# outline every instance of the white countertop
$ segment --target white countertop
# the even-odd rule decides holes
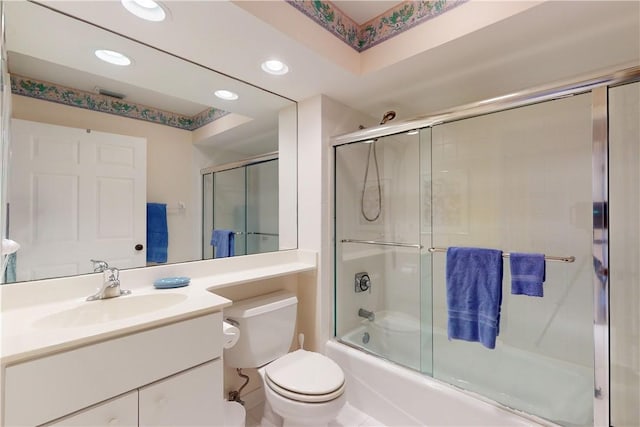
[[[211,260],[122,271],[120,277],[121,289],[132,289],[132,294],[111,299],[87,302],[86,299],[102,281],[102,274],[95,274],[27,283],[0,286],[0,296],[2,307],[0,314],[1,341],[0,360],[1,365],[12,364],[120,336],[218,311],[232,304],[230,300],[212,293],[219,288],[312,270],[316,268],[315,253],[295,250],[217,260]],[[191,281],[189,286],[171,289],[155,289],[152,284],[155,279],[168,276],[190,276]]]

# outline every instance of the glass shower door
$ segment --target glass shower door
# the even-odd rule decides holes
[[[235,255],[242,255],[246,254],[246,200],[245,191],[246,185],[245,168],[237,168],[214,173],[213,178],[213,229],[223,229],[235,231]]]
[[[279,205],[278,196],[278,159],[247,166],[246,171],[247,193],[247,233],[246,237],[247,247],[246,254],[251,254],[278,251],[279,247],[278,224],[279,219],[278,212]]]
[[[432,312],[434,321],[433,374],[435,378],[481,394],[513,408],[565,425],[584,426],[593,424],[593,392],[594,388],[593,281],[594,267],[592,227],[593,214],[592,189],[591,94],[585,94],[439,125],[432,129],[431,161],[432,181],[432,240],[434,247],[464,246],[499,249],[505,252],[541,253],[553,256],[575,256],[574,263],[547,261],[543,298],[511,294],[510,260],[504,260],[499,334],[496,348],[491,350],[476,342],[447,339],[447,300],[445,278],[446,253],[432,254],[433,272],[433,305],[422,310]]]
[[[361,142],[335,147],[336,261],[335,293],[336,303],[335,334],[341,341],[408,367],[419,370],[421,363],[421,290],[420,281],[421,261],[419,215],[419,152],[418,135],[399,134],[377,139],[374,143]]]

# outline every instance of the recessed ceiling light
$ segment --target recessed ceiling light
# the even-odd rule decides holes
[[[214,93],[216,97],[226,100],[234,100],[238,99],[238,95],[236,93],[226,90],[216,90]]]
[[[288,66],[284,63],[278,60],[267,60],[261,64],[262,70],[270,74],[277,75],[283,75],[289,72]]]
[[[132,61],[128,57],[121,53],[115,51],[100,49],[95,51],[95,55],[100,59],[113,65],[126,66],[130,65]]]
[[[121,0],[122,5],[131,13],[138,17],[149,21],[158,22],[165,20],[167,15],[166,12],[162,6],[153,0]]]

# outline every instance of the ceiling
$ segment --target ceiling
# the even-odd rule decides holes
[[[362,52],[357,52],[285,1],[169,1],[162,2],[170,10],[171,18],[163,23],[144,22],[127,13],[118,1],[81,2],[59,0],[45,3],[54,8],[175,54],[297,101],[324,94],[374,117],[380,117],[385,110],[396,109],[401,120],[462,104],[502,95],[526,88],[598,71],[611,67],[635,65],[640,62],[640,1],[503,1],[472,0]],[[400,2],[356,1],[336,1],[336,6],[359,23],[371,19]],[[279,58],[289,65],[290,73],[284,76],[268,76],[260,70],[260,63],[269,58]]]

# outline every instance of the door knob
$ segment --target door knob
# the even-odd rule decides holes
[[[137,244],[135,245],[135,249],[136,251],[140,251],[145,247],[141,244]]]

